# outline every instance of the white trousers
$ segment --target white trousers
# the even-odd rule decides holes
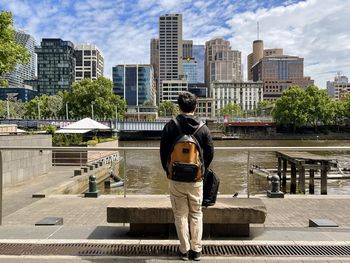
[[[169,180],[169,190],[172,207],[174,215],[177,234],[180,242],[180,249],[181,253],[185,253],[191,249],[192,250],[198,252],[202,250],[201,242],[203,229],[202,208],[201,206],[203,197],[203,182],[180,182]]]

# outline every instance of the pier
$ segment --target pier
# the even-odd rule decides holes
[[[290,162],[291,170],[291,176],[290,193],[295,195],[297,187],[297,171],[299,175],[298,178],[298,189],[300,193],[305,194],[305,173],[308,168],[309,170],[309,193],[314,195],[314,176],[315,170],[321,170],[321,195],[327,195],[327,174],[331,167],[337,167],[337,163],[336,160],[332,159],[322,156],[305,152],[278,151],[277,150],[276,155],[278,159],[278,170],[277,172],[279,177],[282,178],[282,191],[286,193],[287,170],[287,166]]]

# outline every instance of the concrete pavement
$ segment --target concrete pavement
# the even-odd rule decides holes
[[[84,198],[80,195],[54,195],[41,199],[32,199],[31,194],[63,181],[72,175],[74,167],[60,167],[34,181],[12,188],[6,188],[4,192],[4,210],[3,224],[0,228],[0,243],[13,242],[76,242],[98,242],[105,243],[111,242],[118,243],[123,242],[130,243],[134,242],[141,244],[149,242],[165,244],[178,244],[176,237],[155,240],[131,238],[127,235],[129,225],[106,223],[106,207],[113,201],[114,195],[103,195],[98,198]],[[271,199],[264,196],[255,196],[262,199],[267,209],[267,217],[264,224],[252,225],[250,238],[243,238],[212,240],[204,240],[203,244],[212,244],[216,241],[220,244],[299,244],[350,245],[350,196],[340,195],[334,196],[286,195],[284,199]],[[176,262],[176,258],[154,258],[140,257],[136,258],[114,257],[72,257],[62,256],[58,257],[50,256],[41,257],[37,256],[0,256],[0,262],[98,262],[154,262],[166,262],[170,260]],[[231,258],[210,257],[203,258],[202,262],[350,262],[350,258],[293,258],[289,257],[273,258],[265,258],[261,257],[249,258],[229,257]],[[338,224],[339,228],[308,228],[308,222],[310,218],[324,218],[332,220]],[[37,221],[49,216],[54,217],[63,217],[63,226],[33,226]]]

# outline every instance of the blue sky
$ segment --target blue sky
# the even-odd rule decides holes
[[[223,37],[231,42],[232,49],[241,51],[245,78],[246,74],[247,55],[252,51],[252,41],[256,39],[256,21],[260,22],[260,39],[263,39],[265,48],[283,48],[285,54],[304,57],[305,75],[311,76],[319,87],[326,87],[326,80],[332,80],[338,71],[350,77],[350,21],[348,17],[350,13],[350,0],[309,0],[305,1],[281,0],[266,1],[258,0],[203,0],[198,1],[180,0],[123,0],[0,0],[0,9],[13,12],[16,28],[24,30],[33,35],[39,45],[42,38],[48,38],[53,37],[71,41],[76,44],[81,43],[92,43],[97,45],[103,52],[105,59],[105,75],[110,78],[112,65],[123,63],[149,63],[149,40],[158,36],[158,19],[159,15],[178,12],[183,14],[183,39],[193,39],[195,44],[202,44],[214,37]]]

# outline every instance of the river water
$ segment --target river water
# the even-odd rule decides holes
[[[126,177],[125,181],[127,194],[163,194],[168,193],[167,179],[160,163],[159,151],[139,151],[135,150],[126,152]],[[219,151],[218,149],[215,153],[212,165],[213,170],[217,173],[221,180],[219,194],[233,194],[237,192],[240,196],[247,194],[247,152]],[[230,147],[259,146],[277,147],[282,146],[350,146],[350,140],[225,140],[223,141],[214,141],[214,146]],[[277,168],[277,161],[274,152],[260,152],[258,153],[251,153],[250,160],[251,164],[255,164],[267,168]],[[270,188],[265,177],[254,174],[250,175],[249,184],[249,191],[251,195],[266,193],[266,190]],[[350,194],[350,179],[334,180],[328,179],[328,194]],[[350,152],[320,152],[314,154],[325,155],[338,160],[340,167],[350,168]],[[119,141],[119,147],[159,147],[159,141]],[[123,194],[123,188],[110,189],[110,194]],[[320,194],[320,180],[315,180],[315,194]],[[120,166],[120,175],[123,176],[123,163]]]

